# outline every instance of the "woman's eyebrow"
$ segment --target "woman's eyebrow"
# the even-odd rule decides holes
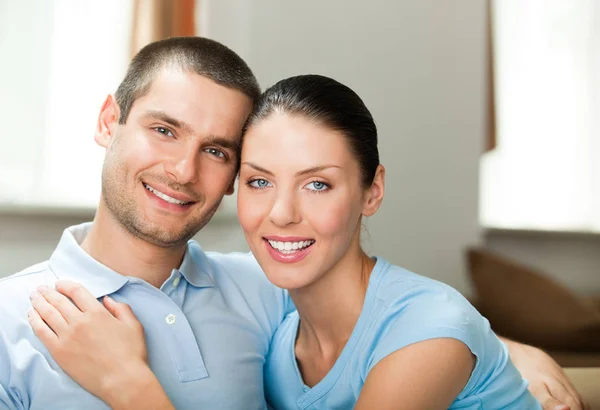
[[[341,167],[336,165],[320,165],[322,166],[317,166],[313,167],[297,172],[296,175],[299,176],[307,174],[319,172],[327,169],[334,168],[340,168],[341,170]]]
[[[317,166],[305,169],[296,173],[296,176],[300,176],[303,175],[317,172],[332,168],[341,168],[340,166],[334,165],[320,165],[322,166]],[[241,164],[246,165],[256,170],[271,176],[274,174],[270,171],[251,162],[246,161]]]

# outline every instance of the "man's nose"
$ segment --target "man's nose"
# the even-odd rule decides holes
[[[198,156],[193,153],[188,151],[179,156],[175,157],[170,160],[165,162],[165,171],[173,180],[179,184],[183,185],[197,182],[199,162]]]

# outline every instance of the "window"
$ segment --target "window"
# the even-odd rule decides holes
[[[99,109],[107,93],[114,91],[125,72],[129,57],[129,37],[131,21],[131,2],[116,0],[93,2],[70,0],[45,1],[3,2],[0,14],[0,50],[3,56],[1,83],[0,115],[2,127],[0,158],[0,203],[19,207],[64,208],[95,208],[99,197],[101,167],[104,151],[94,143],[93,137]]]
[[[484,156],[481,169],[481,221],[484,226],[517,229],[600,232],[600,9],[594,0],[584,0],[573,2],[558,0],[500,0],[493,3],[496,116],[498,147]]]
[[[67,212],[82,211],[87,214],[96,208],[101,190],[101,171],[104,152],[93,140],[99,110],[107,94],[115,91],[125,73],[129,59],[134,5],[132,0],[83,1],[79,0],[32,0],[24,1],[0,2],[0,50],[2,54],[0,84],[0,125],[0,210],[28,210],[34,212]],[[235,195],[224,199],[217,216],[236,217]],[[209,22],[205,12],[203,19],[207,26]]]

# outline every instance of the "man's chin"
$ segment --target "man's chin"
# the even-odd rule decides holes
[[[193,228],[189,225],[176,230],[172,224],[166,225],[155,223],[149,223],[145,222],[140,224],[125,225],[128,230],[136,237],[154,245],[165,248],[170,248],[183,245],[197,233],[200,228]]]

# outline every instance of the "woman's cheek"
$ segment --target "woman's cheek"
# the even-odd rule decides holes
[[[337,236],[343,231],[347,231],[351,212],[351,209],[347,200],[340,198],[331,198],[330,200],[324,201],[314,201],[309,205],[310,213],[304,217],[310,217],[311,225],[320,235],[328,237],[331,236]]]
[[[241,225],[246,234],[250,234],[259,227],[268,211],[266,206],[268,206],[265,202],[265,198],[260,197],[264,195],[253,195],[246,192],[242,192],[242,190],[247,190],[247,187],[239,187],[240,190],[238,194],[238,218]]]

